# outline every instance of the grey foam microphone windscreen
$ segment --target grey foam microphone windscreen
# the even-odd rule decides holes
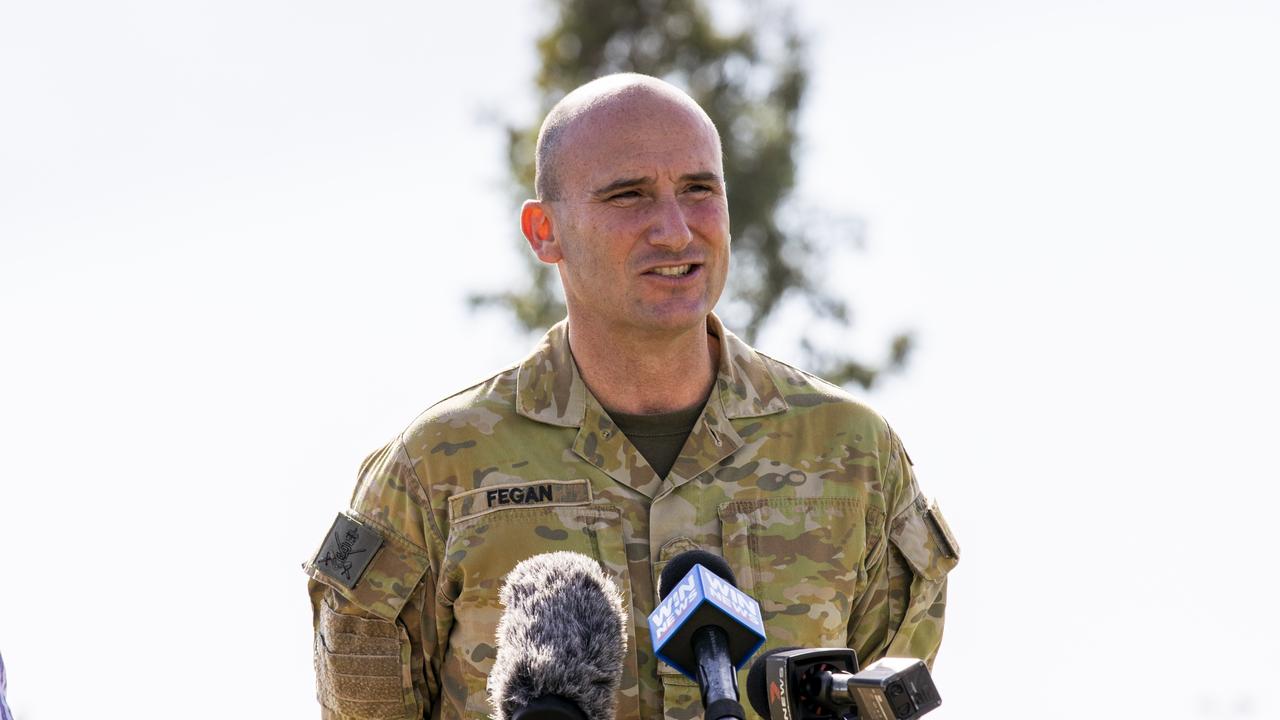
[[[536,555],[521,561],[508,575],[499,596],[505,608],[496,632],[497,655],[487,683],[495,720],[510,720],[513,714],[541,697],[555,696],[576,704],[590,720],[613,720],[616,710],[616,694],[620,684],[626,645],[628,614],[619,591],[594,560],[579,553],[563,551]]]

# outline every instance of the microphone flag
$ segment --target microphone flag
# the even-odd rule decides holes
[[[736,669],[740,669],[765,641],[765,627],[758,602],[702,565],[697,563],[657,606],[648,619],[652,643],[656,655],[690,679],[697,680],[697,664],[692,647],[693,632],[707,625],[721,626],[727,634],[729,655]]]

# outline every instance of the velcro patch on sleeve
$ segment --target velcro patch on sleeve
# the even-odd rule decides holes
[[[339,513],[324,540],[312,563],[314,568],[347,588],[353,589],[384,540],[378,531],[359,522],[346,515]]]
[[[935,498],[930,504],[927,511],[927,517],[931,523],[934,531],[938,534],[945,551],[949,557],[958,559],[960,554],[960,546],[945,519]]]
[[[587,505],[592,501],[591,485],[586,478],[565,481],[551,480],[489,486],[456,495],[449,499],[450,519],[454,522],[502,509],[516,507],[544,506]]]

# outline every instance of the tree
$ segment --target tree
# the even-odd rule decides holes
[[[796,179],[797,120],[806,89],[805,43],[788,15],[752,6],[753,23],[736,34],[718,32],[702,0],[645,0],[623,4],[612,0],[554,0],[558,13],[556,24],[536,43],[541,62],[536,81],[542,116],[571,89],[604,74],[629,71],[660,77],[686,90],[707,112],[722,134],[735,266],[718,311],[727,324],[752,344],[785,302],[802,301],[813,324],[842,330],[852,324],[848,303],[826,287],[819,272],[832,242],[858,243],[859,232],[825,226],[813,217],[781,223]],[[505,308],[527,330],[541,330],[565,316],[563,302],[556,274],[526,251],[530,281],[518,290],[472,296],[472,306]],[[902,367],[911,347],[911,335],[904,333],[891,340],[886,360],[875,364],[801,340],[806,366],[838,385],[856,382],[868,389],[882,372]],[[533,196],[534,151],[539,123],[506,126],[510,172],[520,199]]]

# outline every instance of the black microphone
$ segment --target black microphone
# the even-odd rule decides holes
[[[914,658],[884,658],[860,671],[855,651],[847,648],[821,648],[813,649],[780,648],[770,651],[756,660],[747,676],[747,696],[754,710],[767,720],[826,720],[852,717],[861,720],[914,720],[940,706],[941,700],[925,662]]]
[[[733,572],[722,558],[705,551],[694,550],[682,553],[671,560],[661,575],[659,583],[660,602],[649,618],[653,646],[657,656],[698,683],[707,720],[745,719],[746,714],[739,700],[736,672],[764,641],[764,626],[758,603],[737,588]]]
[[[499,596],[505,608],[496,631],[497,655],[488,679],[489,700],[494,710],[493,720],[613,720],[616,710],[616,694],[621,683],[628,617],[621,595],[596,562],[581,553],[562,551],[536,555],[519,562],[507,576]]]

